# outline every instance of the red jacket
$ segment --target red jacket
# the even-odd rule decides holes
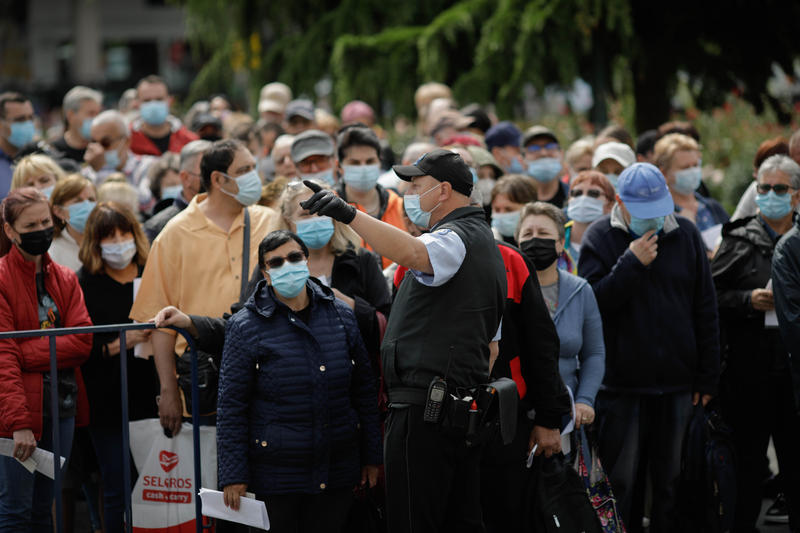
[[[137,118],[131,125],[130,150],[134,153],[140,155],[147,155],[160,156],[162,154],[156,146],[141,130],[142,120]],[[171,131],[168,149],[169,152],[180,153],[183,146],[190,142],[199,138],[196,134],[190,131],[175,118],[170,116],[168,120],[171,126]]]
[[[41,437],[43,408],[43,373],[50,370],[49,337],[6,339],[0,340],[0,437],[10,438],[15,430],[31,429],[37,441]],[[16,246],[12,246],[10,252],[0,259],[0,331],[35,330],[40,328],[35,280],[35,264],[24,259]],[[68,268],[54,263],[46,253],[43,257],[43,271],[45,275],[45,288],[57,306],[60,314],[62,327],[92,326],[75,273]],[[58,369],[74,368],[78,389],[76,425],[83,426],[88,424],[88,400],[79,367],[89,357],[92,344],[92,334],[59,336],[56,340]]]

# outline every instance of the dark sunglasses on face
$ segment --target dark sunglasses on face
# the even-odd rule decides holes
[[[534,144],[527,147],[528,152],[538,152],[544,149],[552,151],[559,149],[559,144],[552,142],[544,145],[538,145]]]
[[[299,251],[295,251],[290,253],[285,257],[273,257],[266,261],[266,264],[269,269],[275,269],[279,268],[283,266],[285,261],[287,261],[290,263],[298,263],[304,261],[306,257],[303,252]]]
[[[770,190],[774,190],[777,195],[781,195],[786,194],[789,190],[793,188],[788,185],[784,184],[778,184],[774,185],[766,184],[757,184],[757,192],[760,194],[768,194]]]
[[[590,197],[596,199],[604,195],[600,190],[591,189],[587,191],[586,190],[585,194]],[[575,198],[583,195],[584,191],[575,189],[569,191],[570,197]]]

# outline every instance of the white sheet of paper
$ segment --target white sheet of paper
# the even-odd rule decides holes
[[[201,488],[199,492],[202,503],[202,514],[209,517],[218,518],[259,528],[269,530],[270,524],[265,504],[262,501],[247,497],[240,497],[240,507],[239,511],[234,511],[225,505],[222,492],[205,488]]]
[[[134,356],[140,358],[147,359],[154,354],[154,351],[151,340],[143,343],[137,344],[134,348]],[[133,298],[135,302],[140,286],[141,282],[141,278],[134,278],[133,285]]]
[[[32,473],[36,470],[49,478],[54,479],[54,468],[53,453],[39,448],[36,448],[30,458],[21,464]],[[14,443],[13,439],[0,438],[0,455],[13,457]],[[62,457],[60,463],[63,467],[66,458]]]
[[[777,328],[779,325],[776,313],[774,310],[765,312],[764,321],[764,326],[767,327]],[[772,291],[772,280],[770,279],[764,289]]]
[[[706,247],[709,250],[715,250],[721,239],[722,224],[718,224],[713,226],[712,226],[701,232],[702,237]]]

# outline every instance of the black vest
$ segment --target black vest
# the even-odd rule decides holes
[[[466,387],[486,383],[488,379],[489,343],[498,330],[506,299],[506,275],[503,261],[481,208],[465,207],[454,210],[435,226],[432,231],[447,229],[456,232],[466,247],[466,256],[458,272],[446,283],[438,287],[429,287],[418,282],[411,272],[407,273],[400,286],[393,304],[381,350],[384,375],[390,401],[420,404],[407,396],[419,398],[419,390],[425,391],[434,377],[445,377],[450,387]]]

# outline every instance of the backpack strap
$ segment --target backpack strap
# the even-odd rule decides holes
[[[240,301],[244,302],[247,296],[247,290],[249,279],[249,268],[250,246],[250,218],[248,208],[245,206],[244,211],[243,246],[242,251],[242,266],[240,290]]]

